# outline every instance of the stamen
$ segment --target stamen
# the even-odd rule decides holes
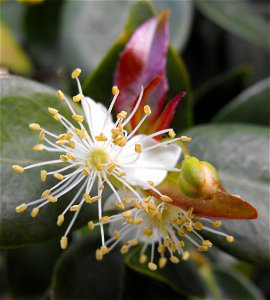
[[[77,68],[72,72],[71,77],[73,78],[71,79],[76,79],[78,76],[79,78],[79,76],[81,73],[81,69]]]
[[[63,92],[60,90],[58,90],[57,93],[57,95],[60,100],[64,100],[65,96]]]
[[[22,166],[18,165],[13,165],[12,168],[12,170],[18,173],[23,173],[24,172],[24,168]]]
[[[45,170],[41,170],[40,175],[42,183],[43,182],[45,182],[47,177],[47,171]]]
[[[33,146],[32,149],[32,150],[37,151],[43,151],[44,149],[44,145],[42,144],[37,144]]]
[[[23,212],[27,209],[27,205],[24,203],[16,207],[16,212],[19,213]]]
[[[83,94],[79,93],[81,94],[77,94],[76,96],[72,96],[74,97],[72,98],[75,103],[77,103],[81,101],[84,97]]]
[[[30,125],[29,123],[29,128],[34,131],[39,131],[41,128],[39,124],[35,123],[31,123]]]

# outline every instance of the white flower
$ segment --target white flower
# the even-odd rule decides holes
[[[76,187],[80,189],[64,210],[58,217],[57,224],[62,225],[66,212],[71,211],[75,213],[61,241],[61,248],[66,249],[68,240],[67,236],[82,207],[86,203],[98,202],[98,217],[101,223],[108,218],[102,216],[102,192],[106,183],[115,195],[117,207],[123,207],[122,200],[114,186],[115,182],[130,191],[139,201],[144,201],[132,186],[137,186],[154,189],[166,176],[168,171],[179,171],[175,166],[180,157],[181,151],[180,146],[171,143],[182,138],[176,138],[172,129],[167,129],[148,135],[136,134],[146,118],[152,113],[149,106],[144,107],[144,116],[137,126],[129,134],[126,128],[131,119],[139,108],[143,93],[143,88],[134,109],[129,115],[124,110],[118,114],[114,122],[112,118],[111,113],[119,92],[116,86],[112,90],[114,97],[108,111],[103,105],[83,95],[79,80],[80,68],[72,72],[72,78],[76,79],[80,93],[72,98],[74,102],[82,102],[83,115],[77,113],[72,105],[62,92],[58,90],[58,98],[66,102],[71,112],[72,117],[78,124],[77,128],[55,108],[47,108],[54,119],[62,124],[64,128],[64,132],[58,136],[35,123],[29,124],[30,130],[39,131],[39,138],[46,144],[37,144],[33,149],[39,151],[43,150],[53,152],[61,155],[57,159],[34,164],[24,167],[17,165],[12,166],[14,171],[21,173],[32,168],[63,164],[61,168],[48,172],[44,169],[41,170],[41,181],[46,181],[46,176],[54,176],[59,182],[48,190],[44,191],[40,198],[29,203],[24,203],[16,208],[16,212],[23,212],[28,206],[34,206],[30,216],[37,217],[40,208],[52,202],[56,202],[61,197]],[[167,133],[171,139],[164,142],[158,142],[154,138]],[[102,245],[105,245],[103,225],[101,224]],[[97,183],[97,193],[93,195],[93,187]]]
[[[121,213],[111,216],[107,221],[109,224],[109,233],[111,237],[100,250],[99,248],[96,253],[97,259],[101,260],[104,254],[109,252],[120,242],[124,243],[121,249],[122,254],[127,253],[131,247],[139,244],[143,244],[140,256],[140,262],[145,264],[148,260],[148,266],[150,270],[155,271],[158,267],[163,268],[167,262],[167,257],[173,263],[180,263],[180,258],[186,261],[189,257],[189,253],[185,248],[187,242],[196,246],[199,251],[206,251],[213,245],[210,241],[203,238],[198,232],[202,230],[208,231],[225,237],[228,243],[233,242],[233,237],[209,227],[204,224],[208,223],[215,227],[221,227],[221,222],[195,216],[192,208],[187,212],[165,201],[151,196],[147,197],[141,202],[130,193],[123,191],[119,191],[129,209]],[[113,208],[114,195],[111,195],[107,201],[104,210],[109,210]],[[158,265],[155,262],[155,253],[156,247],[159,254]],[[150,260],[145,254],[150,247]],[[100,223],[92,224],[91,229],[100,225]]]

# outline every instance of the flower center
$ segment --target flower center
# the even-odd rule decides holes
[[[98,148],[94,148],[90,153],[89,155],[89,159],[90,165],[94,167],[98,170],[100,170],[101,169],[103,164],[107,164],[109,160],[109,155],[105,148],[99,147]]]

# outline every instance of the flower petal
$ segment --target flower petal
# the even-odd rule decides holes
[[[147,187],[146,182],[150,180],[156,185],[160,184],[166,176],[168,171],[176,165],[180,157],[181,151],[180,147],[174,144],[164,145],[160,144],[160,146],[154,149],[147,151],[143,151],[149,147],[160,143],[152,138],[149,138],[145,135],[138,135],[131,138],[128,142],[119,159],[120,166],[128,175],[124,177],[133,185],[138,185],[142,187]],[[142,154],[137,154],[134,149],[134,148],[137,143],[142,145]]]
[[[95,101],[88,97],[84,97],[82,101],[82,105],[85,115],[87,121],[89,125],[89,127],[94,136],[99,135],[102,131],[106,136],[110,135],[110,131],[114,124],[112,118],[111,114],[107,115],[109,114],[107,109],[104,105],[100,103],[96,103]],[[106,119],[107,118],[106,124],[105,125],[103,130],[103,127],[104,123]]]

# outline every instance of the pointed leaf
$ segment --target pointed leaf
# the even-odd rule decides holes
[[[119,88],[121,92],[116,103],[116,107],[117,111],[126,110],[130,113],[131,106],[134,100],[139,94],[141,85],[146,85],[154,78],[159,75],[165,76],[164,75],[166,60],[166,56],[168,45],[168,11],[164,9],[164,11],[146,22],[136,30],[127,44],[120,58],[118,66],[115,75],[115,83]],[[152,107],[155,113],[155,107],[153,104],[158,103],[162,100],[168,88],[166,80],[164,76],[162,81],[157,88],[157,91],[154,96],[148,96],[148,104]]]
[[[258,210],[258,220],[239,220],[223,221],[222,231],[234,236],[235,242],[229,245],[215,235],[210,235],[207,237],[224,250],[242,259],[257,263],[266,264],[270,264],[270,251],[269,247],[270,243],[269,230],[269,153],[269,132],[266,128],[257,126],[231,125],[214,125],[210,126],[200,126],[184,133],[188,136],[191,136],[194,140],[188,145],[192,155],[209,162],[215,166],[219,173],[221,181],[225,188],[233,194],[239,195]]]
[[[250,123],[269,126],[270,124],[270,96],[270,77],[261,81],[250,87],[229,103],[219,111],[212,121],[222,123],[232,122],[243,123]]]

